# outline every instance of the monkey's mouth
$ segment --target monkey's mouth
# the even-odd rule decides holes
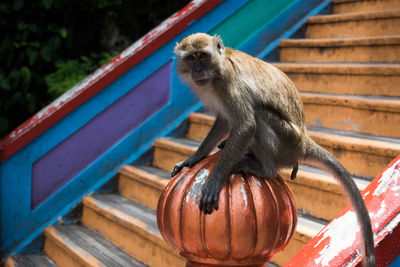
[[[201,86],[203,86],[207,84],[209,80],[207,79],[198,79],[194,81],[196,84],[196,85]]]

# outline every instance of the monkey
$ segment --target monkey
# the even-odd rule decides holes
[[[260,178],[274,177],[281,168],[293,168],[292,179],[296,176],[299,160],[306,161],[329,172],[337,179],[348,196],[356,213],[361,229],[365,256],[364,261],[367,267],[375,266],[376,261],[372,228],[368,212],[362,197],[350,174],[336,158],[312,140],[307,131],[303,106],[298,90],[288,76],[271,64],[240,51],[224,46],[221,38],[203,33],[197,33],[188,36],[175,46],[176,70],[181,79],[189,85],[191,89],[215,116],[215,121],[206,137],[193,155],[181,162],[176,164],[171,173],[173,177],[185,167],[191,167],[207,156],[224,137],[228,136],[222,145],[223,149],[214,169],[202,189],[199,209],[209,215],[213,209],[218,210],[219,193],[227,177],[232,173],[241,173],[248,172]]]

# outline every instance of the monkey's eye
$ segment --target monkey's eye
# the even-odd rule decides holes
[[[185,58],[189,61],[194,61],[195,59],[196,58],[192,55],[190,55]]]
[[[208,54],[204,53],[201,53],[199,56],[200,59],[203,59],[208,57]]]

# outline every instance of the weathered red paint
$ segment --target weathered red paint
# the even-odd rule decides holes
[[[223,0],[195,0],[170,17],[116,57],[110,62],[99,69],[92,74],[86,79],[25,122],[0,141],[0,162],[5,160],[15,153],[79,106],[137,64],[163,45],[169,41],[188,26],[191,22],[200,18],[221,2]]]
[[[388,266],[400,253],[400,155],[394,161],[387,166],[383,172],[374,179],[362,193],[369,212],[374,233],[377,258],[377,266]],[[360,234],[356,219],[350,206],[349,206],[318,234],[284,266],[295,266],[361,266],[362,255],[360,253]]]

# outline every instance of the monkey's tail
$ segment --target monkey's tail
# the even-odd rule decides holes
[[[343,188],[346,192],[356,213],[361,229],[365,256],[363,260],[364,266],[372,267],[376,267],[376,260],[373,233],[369,214],[362,197],[355,183],[351,177],[349,172],[342,166],[340,162],[327,151],[310,139],[310,144],[306,152],[306,159],[307,161],[311,160],[312,164],[322,168],[332,174],[340,183]]]

